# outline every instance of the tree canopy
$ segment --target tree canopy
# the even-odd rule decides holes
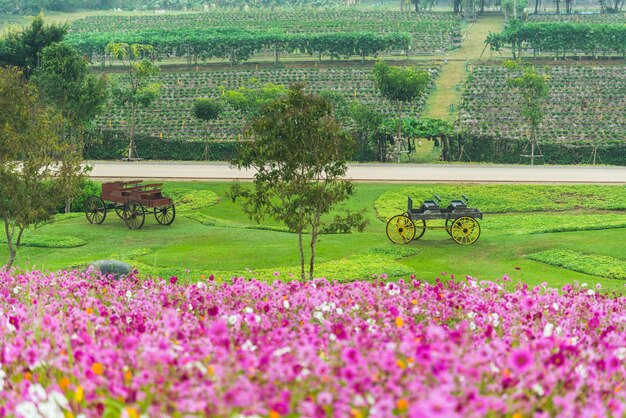
[[[334,116],[332,104],[328,99],[305,92],[303,84],[291,85],[286,95],[279,97],[262,107],[259,115],[251,125],[256,140],[242,145],[241,152],[233,162],[238,168],[253,168],[256,172],[252,189],[235,182],[231,190],[233,199],[243,199],[243,209],[251,219],[258,221],[267,216],[285,224],[288,228],[298,234],[301,266],[301,277],[305,279],[305,256],[303,238],[305,228],[310,234],[310,252],[308,277],[312,279],[314,272],[316,243],[319,235],[325,229],[322,216],[329,213],[337,204],[347,199],[355,191],[352,182],[344,178],[347,170],[346,158],[351,155],[353,143],[351,136],[344,131]],[[365,226],[359,213],[333,219],[333,228],[347,230],[354,226]]]

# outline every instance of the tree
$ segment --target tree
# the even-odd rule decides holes
[[[112,93],[115,102],[119,105],[130,107],[131,118],[129,138],[128,160],[136,160],[137,156],[135,141],[137,118],[137,112],[141,107],[148,108],[160,95],[160,85],[151,81],[151,77],[159,73],[159,68],[146,57],[153,51],[152,46],[142,44],[110,43],[105,50],[121,62],[127,69],[126,79],[120,79],[113,84]]]
[[[266,215],[284,224],[292,231],[297,233],[300,253],[301,279],[305,279],[305,257],[303,235],[306,227],[310,233],[310,253],[308,277],[313,278],[314,272],[316,244],[319,236],[324,230],[323,216],[329,213],[337,204],[346,200],[354,191],[352,181],[344,179],[347,169],[346,159],[352,152],[352,139],[341,127],[334,117],[331,102],[319,96],[305,93],[303,84],[291,85],[287,93],[264,106],[252,125],[255,141],[244,144],[238,157],[232,161],[239,168],[256,169],[254,188],[242,187],[240,183],[235,183],[231,190],[232,200],[242,199],[244,212],[252,219],[260,222]],[[335,218],[333,226],[341,225],[343,230],[350,229],[355,226],[362,230],[365,224],[360,213]]]
[[[39,87],[42,96],[50,105],[56,107],[63,118],[64,126],[61,140],[68,146],[66,155],[61,168],[66,173],[61,191],[65,198],[65,209],[66,213],[70,211],[72,198],[80,189],[81,185],[84,181],[84,174],[81,168],[84,144],[83,136],[90,123],[101,110],[107,99],[106,79],[91,74],[87,64],[78,53],[68,46],[63,44],[53,44],[43,50],[41,56],[41,64],[30,79]]]
[[[26,82],[21,71],[15,68],[0,69],[0,157],[0,217],[3,221],[9,256],[6,265],[9,269],[13,265],[25,231],[30,227],[50,219],[60,200],[55,187],[66,173],[54,169],[65,154],[65,148],[59,140],[63,125],[62,117],[56,110],[44,104],[39,98],[35,87]]]
[[[372,75],[376,86],[383,96],[392,101],[396,101],[398,105],[398,120],[402,119],[402,108],[403,104],[411,101],[425,94],[430,84],[430,76],[428,72],[409,67],[400,67],[390,66],[383,62],[378,62],[374,67]],[[397,126],[397,141],[402,141],[402,124],[399,122]]]
[[[62,41],[68,30],[68,25],[44,25],[44,19],[40,13],[32,22],[30,26],[21,31],[10,32],[4,40],[0,40],[0,66],[15,66],[21,68],[28,78],[40,63],[41,55],[43,49],[55,43]]]
[[[531,153],[530,155],[531,165],[534,165],[535,153],[535,149],[537,145],[537,131],[545,115],[544,108],[543,110],[545,100],[548,96],[549,88],[547,82],[549,78],[546,74],[538,74],[534,67],[526,67],[522,75],[507,79],[507,85],[519,91],[522,99],[521,106],[521,114],[530,127],[530,135]],[[509,62],[504,65],[513,70],[518,68],[517,64],[513,62]]]
[[[218,119],[224,108],[224,105],[220,102],[204,98],[198,98],[193,102],[192,109],[192,113],[194,117],[204,122],[205,132],[205,147],[203,159],[209,160],[208,136],[209,134],[209,122]]]

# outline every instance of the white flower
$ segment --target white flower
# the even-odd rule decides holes
[[[259,315],[255,314],[254,319],[256,323],[260,323],[261,321],[261,317]]]
[[[558,303],[554,302],[552,306],[555,311],[558,311],[559,310],[559,306]]]
[[[274,356],[279,357],[283,355],[292,351],[292,350],[289,346],[285,347],[275,350],[273,353]]]
[[[586,287],[589,285],[587,283],[583,283],[582,282],[581,287]]]
[[[45,389],[39,384],[29,385],[28,391],[30,399],[34,401],[38,401],[47,399],[47,397]]]
[[[578,338],[575,336],[570,338],[570,344],[572,345],[576,345],[578,341]]]
[[[38,408],[41,414],[42,415],[47,418],[64,418],[65,415],[60,407],[55,402],[51,401],[47,401],[39,403]]]
[[[203,282],[198,282],[197,285],[198,289],[203,290],[207,289],[207,285]]]
[[[16,286],[13,290],[14,294],[16,294],[16,295],[20,292],[21,288],[18,286]]]
[[[4,388],[6,374],[2,368],[0,366],[0,392],[2,392]]]
[[[472,311],[471,311],[467,313],[467,317],[470,319],[473,319],[474,318],[476,314]]]
[[[247,313],[251,314],[252,312],[253,314],[253,309],[249,307],[245,307],[247,308],[244,308],[244,312]]]
[[[555,330],[555,334],[558,336],[562,335],[563,330],[561,326],[557,326]]]
[[[494,373],[498,373],[500,371],[500,367],[499,369],[492,361],[489,366],[490,366],[490,370]]]
[[[42,418],[42,416],[37,409],[36,405],[30,401],[24,401],[17,405],[15,411],[17,415],[26,418]]]
[[[236,315],[230,315],[228,318],[228,323],[232,325],[236,324],[237,320],[238,320],[238,316]]]
[[[554,326],[552,323],[546,323],[545,327],[544,325],[543,336],[547,338],[553,336]]]
[[[537,383],[538,384],[533,385],[532,388],[535,393],[539,396],[543,396],[545,394],[544,390],[541,385]]]
[[[240,347],[245,351],[254,351],[257,349],[257,345],[256,347],[249,339]]]
[[[585,367],[582,363],[575,368],[576,373],[580,375],[581,377],[586,378],[587,376],[587,372]]]
[[[343,314],[343,310],[342,308],[338,308],[337,307],[336,312],[338,315],[342,315]]]
[[[313,317],[321,322],[324,319],[323,316],[322,312],[318,311],[316,311],[313,313]]]
[[[129,289],[126,293],[126,297],[129,301],[133,296],[133,295],[131,291]]]
[[[471,321],[469,325],[469,329],[472,331],[476,330],[476,325],[474,321]]]
[[[285,309],[289,309],[290,305],[289,301],[287,300],[283,300],[283,306]]]
[[[626,347],[620,347],[614,350],[614,354],[618,359],[623,360],[626,358]]]
[[[587,295],[591,296],[595,294],[595,292],[593,290],[589,289],[587,291]]]

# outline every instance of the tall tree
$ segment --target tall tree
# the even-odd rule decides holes
[[[38,87],[44,99],[52,106],[56,107],[63,118],[64,126],[62,133],[62,140],[67,146],[67,151],[61,169],[67,173],[63,178],[64,182],[61,191],[65,199],[65,209],[66,213],[70,211],[72,199],[78,192],[85,178],[84,173],[81,169],[84,141],[84,134],[90,123],[101,110],[106,101],[107,95],[106,79],[91,74],[87,64],[77,52],[67,45],[61,44],[54,44],[42,50],[41,59],[41,64],[34,73],[31,79]]]
[[[548,75],[538,73],[534,67],[525,67],[522,74],[508,79],[507,84],[518,91],[521,96],[521,115],[528,124],[530,133],[529,138],[531,146],[531,154],[527,157],[530,157],[531,165],[534,165],[535,156],[535,149],[537,146],[537,131],[545,115],[544,107],[545,105],[545,100],[548,96],[549,88],[547,81],[549,79]],[[512,70],[517,70],[518,67],[516,63],[509,62],[505,65]]]
[[[40,63],[41,57],[41,52],[48,46],[61,41],[64,37],[68,29],[68,25],[45,25],[43,17],[40,13],[32,22],[30,26],[20,31],[14,31],[9,33],[6,38],[0,41],[0,66],[15,66],[21,68],[28,78]]]
[[[410,67],[400,67],[390,66],[383,62],[378,62],[374,67],[372,75],[374,82],[380,93],[388,99],[397,102],[398,110],[397,141],[402,141],[402,123],[401,123],[403,104],[411,101],[425,94],[428,88],[430,81],[430,74],[426,71],[420,70]]]
[[[110,43],[105,50],[121,62],[126,68],[126,77],[118,80],[113,84],[112,93],[114,99],[117,104],[128,107],[131,115],[131,120],[129,134],[128,160],[133,160],[138,158],[135,144],[137,113],[140,108],[148,108],[160,95],[160,84],[153,82],[151,78],[159,73],[159,68],[148,57],[153,50],[153,46],[141,44]]]
[[[205,133],[205,147],[203,159],[209,160],[209,148],[208,144],[209,130],[209,123],[214,120],[218,119],[224,108],[224,106],[221,102],[204,98],[198,98],[193,102],[192,109],[192,113],[194,117],[200,120],[204,123]]]
[[[66,151],[64,146],[59,140],[63,127],[62,118],[56,110],[44,104],[39,98],[35,87],[26,82],[21,71],[15,68],[0,69],[0,158],[0,218],[2,219],[9,255],[6,266],[10,268],[14,262],[24,233],[29,227],[50,219],[60,200],[55,187],[66,173],[62,170],[57,170],[58,161],[63,159]]]
[[[239,155],[233,162],[238,168],[256,169],[254,187],[244,187],[235,182],[231,190],[233,200],[242,199],[244,212],[252,219],[258,221],[268,216],[284,224],[297,234],[300,254],[301,278],[306,279],[303,235],[306,228],[310,233],[310,252],[308,277],[313,279],[317,239],[324,229],[322,216],[329,213],[337,204],[346,200],[355,191],[352,182],[344,178],[347,170],[346,160],[352,152],[352,139],[341,127],[334,117],[331,102],[322,97],[305,93],[303,84],[292,85],[287,94],[262,107],[260,114],[252,123],[255,141],[244,144]],[[362,229],[364,225],[361,214],[348,214],[333,221],[333,225],[342,224],[344,230],[356,226]]]

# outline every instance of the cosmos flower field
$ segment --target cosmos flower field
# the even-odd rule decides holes
[[[626,407],[626,297],[601,293],[601,289],[575,285],[562,288],[510,286],[506,277],[496,282],[479,282],[469,277],[457,279],[445,276],[431,284],[410,277],[393,283],[381,278],[338,284],[321,279],[310,282],[264,282],[239,278],[223,282],[210,277],[193,284],[181,285],[175,277],[151,280],[133,278],[116,281],[83,272],[34,273],[0,273],[0,417],[187,417],[191,416],[322,417],[576,417],[624,417]]]

